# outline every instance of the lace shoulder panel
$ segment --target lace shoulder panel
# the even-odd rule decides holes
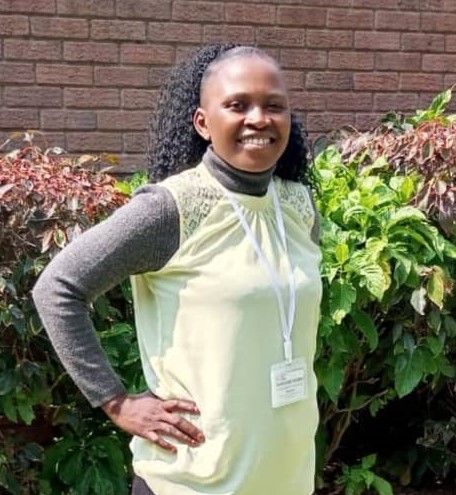
[[[279,179],[276,179],[276,181],[279,197],[282,204],[285,204],[297,212],[309,229],[313,228],[315,221],[315,212],[312,200],[310,196],[311,192],[307,187],[302,184],[291,181]]]
[[[196,167],[185,171],[177,175],[169,177],[160,184],[168,189],[174,197],[179,212],[180,222],[180,245],[191,236],[210,212],[214,206],[222,196],[222,191],[210,179],[209,173],[205,170],[203,164]]]

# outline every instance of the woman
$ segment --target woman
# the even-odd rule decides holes
[[[313,491],[314,461],[314,436],[317,424],[316,382],[312,367],[321,293],[319,274],[320,251],[316,243],[316,216],[309,192],[302,184],[306,151],[298,123],[291,116],[284,77],[276,62],[260,49],[230,45],[209,45],[175,68],[164,89],[153,125],[155,140],[149,155],[153,178],[163,182],[141,188],[129,204],[78,238],[49,264],[34,289],[34,299],[52,341],[65,367],[93,406],[101,406],[116,425],[133,435],[134,494],[178,495],[215,494],[257,495],[261,494],[310,495]],[[98,344],[88,312],[89,302],[126,277],[131,275],[139,346],[148,391],[139,395],[128,394],[114,374]]]

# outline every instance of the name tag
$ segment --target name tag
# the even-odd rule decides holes
[[[304,358],[298,358],[288,362],[285,361],[271,365],[271,391],[272,407],[277,408],[308,398],[307,373],[306,365]]]

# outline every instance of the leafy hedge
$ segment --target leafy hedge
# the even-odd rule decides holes
[[[449,478],[456,472],[455,370],[456,356],[456,301],[453,290],[456,271],[454,204],[455,182],[455,152],[452,142],[454,119],[444,113],[451,94],[446,92],[436,98],[429,108],[410,118],[390,113],[376,129],[364,134],[351,129],[338,132],[334,142],[317,156],[312,170],[317,202],[322,215],[322,233],[324,294],[316,364],[322,420],[317,440],[319,456],[317,482],[321,494],[330,485],[333,492],[344,491],[348,495],[360,495],[370,488],[382,495],[392,493],[388,480],[399,480],[404,484],[420,482],[428,477]],[[125,201],[142,178],[120,184],[106,174],[89,171],[97,157],[67,158],[57,149],[42,151],[26,138],[26,146],[0,157],[0,406],[0,487],[13,494],[127,494],[130,477],[128,439],[111,425],[100,410],[92,410],[63,371],[50,346],[31,301],[30,290],[42,269],[53,255],[81,231],[103,218]],[[98,334],[114,366],[130,390],[142,390],[143,384],[134,334],[130,288],[127,281],[93,303],[93,315]],[[387,435],[408,432],[404,442]],[[396,411],[405,412],[404,420],[398,423]],[[386,445],[377,439],[390,438]]]

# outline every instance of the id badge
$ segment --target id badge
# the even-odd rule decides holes
[[[296,358],[289,362],[285,361],[271,365],[271,389],[272,407],[277,408],[308,398],[307,373],[306,366],[304,358]]]

